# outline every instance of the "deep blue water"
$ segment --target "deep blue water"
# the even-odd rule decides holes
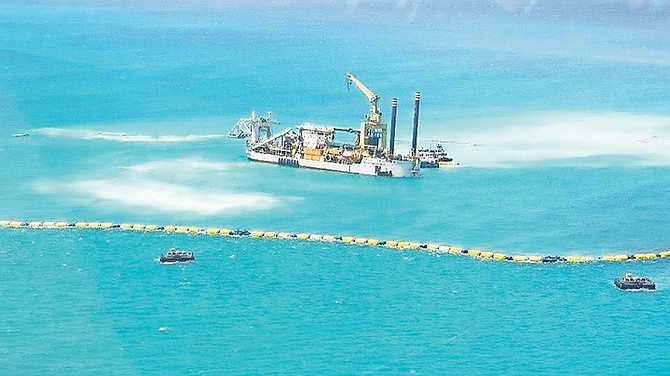
[[[370,8],[365,4],[298,6],[295,1],[268,8],[201,1],[189,8],[170,1],[161,7],[128,0],[113,7],[74,1],[51,5],[0,0],[0,219],[86,221],[237,228],[342,235],[460,246],[510,254],[604,255],[668,249],[670,240],[668,229],[670,154],[668,9],[601,7],[602,17],[573,16],[567,9],[507,13],[485,1],[469,8],[462,5],[410,2]],[[638,262],[547,265],[488,262],[466,257],[347,244],[111,230],[0,229],[3,322],[0,326],[0,374],[465,374],[664,374],[670,367],[666,349],[670,330],[666,318],[670,273],[666,259]],[[461,167],[426,171],[417,179],[383,179],[287,168],[247,162],[243,142],[224,137],[238,118],[271,110],[285,127],[307,122],[354,127],[368,110],[364,96],[344,83],[349,70],[381,95],[385,113],[392,96],[399,98],[399,148],[407,148],[413,92],[422,91],[421,144],[440,138]],[[652,293],[623,293],[611,281],[627,270],[654,278],[659,290]],[[171,246],[195,251],[196,263],[162,266],[155,259]]]

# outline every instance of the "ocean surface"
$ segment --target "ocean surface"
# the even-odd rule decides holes
[[[578,5],[525,2],[381,1],[376,3],[284,0],[265,5],[202,0],[191,3],[124,0],[111,5],[94,1],[0,1],[0,219],[27,221],[86,221],[189,226],[325,234],[440,244],[509,254],[583,256],[660,251],[670,248],[670,90],[670,6],[665,2],[597,2]],[[0,305],[0,374],[182,374],[243,375],[266,374],[567,374],[656,375],[668,373],[670,263],[665,259],[616,263],[532,264],[486,261],[462,256],[339,243],[95,229],[36,229],[0,227]],[[388,179],[280,167],[246,161],[244,141],[226,137],[238,118],[272,111],[281,129],[305,122],[356,127],[368,110],[366,98],[345,80],[346,71],[353,73],[378,94],[385,117],[392,97],[399,99],[398,148],[408,151],[414,91],[421,91],[420,146],[443,145],[460,166],[423,171],[417,179]],[[612,281],[627,271],[653,278],[657,292],[619,292]],[[181,265],[161,265],[156,259],[172,246],[194,251],[197,261]]]

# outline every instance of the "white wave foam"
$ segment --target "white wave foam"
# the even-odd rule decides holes
[[[36,133],[43,134],[50,137],[63,137],[90,140],[103,140],[125,142],[135,142],[150,143],[155,142],[166,143],[189,142],[198,142],[225,137],[223,134],[210,134],[198,135],[194,134],[186,135],[135,135],[119,132],[100,131],[88,129],[45,128],[40,128],[35,131]]]
[[[579,166],[589,165],[604,166],[610,165],[665,166],[670,165],[670,117],[624,113],[557,113],[536,113],[500,118],[468,120],[466,124],[450,126],[449,142],[446,147],[451,156],[464,165],[482,167],[517,167],[521,165],[550,163],[554,165]]]

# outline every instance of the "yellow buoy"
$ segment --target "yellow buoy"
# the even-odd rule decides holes
[[[304,233],[301,233],[297,234],[296,238],[299,239],[303,240],[308,239],[309,239],[310,235],[311,234]]]
[[[439,245],[433,244],[428,244],[426,247],[428,250],[435,251],[439,249]]]
[[[377,239],[368,239],[367,242],[368,245],[370,245],[374,246],[379,244],[381,242]]]
[[[513,256],[512,260],[516,262],[526,262],[528,260],[528,256],[518,255],[517,256]]]
[[[619,255],[615,255],[615,259],[618,261],[622,261],[630,259],[629,258],[629,256],[625,254],[621,254]]]
[[[132,229],[135,230],[144,230],[145,228],[145,226],[141,224],[133,224]]]
[[[206,231],[206,233],[210,235],[214,235],[218,234],[220,230],[217,228],[208,228]]]
[[[55,227],[55,222],[54,222],[48,221],[50,222],[43,222],[42,226],[46,228],[51,228]]]
[[[354,242],[357,244],[364,244],[368,241],[367,240],[366,238],[362,238],[358,237],[354,239]]]
[[[175,230],[175,232],[181,233],[185,233],[189,231],[189,228],[184,226],[177,226]]]
[[[276,237],[276,233],[274,232],[267,232],[263,235],[268,238],[272,238]]]
[[[327,241],[331,242],[335,240],[335,236],[331,235],[324,235],[322,239],[323,241]]]
[[[310,240],[322,240],[322,235],[316,234],[311,234],[309,237]]]
[[[352,243],[354,240],[354,238],[349,236],[345,236],[344,238],[343,236],[341,241],[347,243]]]
[[[566,259],[567,262],[583,262],[582,257],[578,256],[568,256]]]
[[[604,255],[606,256],[602,256],[600,259],[604,261],[617,261],[616,256],[612,255]]]
[[[397,247],[398,245],[398,241],[391,240],[386,242],[386,246],[391,247]]]
[[[481,251],[474,249],[468,249],[467,251],[467,255],[476,257],[480,255]]]
[[[0,222],[0,226],[10,226],[8,225],[12,222],[8,220],[1,220]]]
[[[506,259],[506,255],[501,253],[495,253],[493,256],[494,259],[497,260],[504,260]]]
[[[265,234],[261,231],[251,231],[250,234],[251,237],[261,237]]]
[[[55,226],[61,228],[67,227],[68,225],[68,223],[67,222],[59,221],[60,222],[56,222]]]
[[[528,261],[530,262],[537,263],[541,263],[542,261],[542,257],[540,256],[529,256]]]
[[[113,223],[107,222],[105,222],[100,224],[100,227],[104,229],[111,229],[113,227]]]
[[[421,244],[419,243],[410,243],[409,247],[412,249],[417,249],[421,247]]]
[[[666,251],[664,251],[659,253],[659,256],[662,257],[670,257],[670,250]]]
[[[132,224],[124,223],[120,225],[120,228],[123,229],[130,229],[132,228]]]
[[[462,249],[458,247],[450,247],[449,252],[454,254],[458,254],[462,252],[461,251]]]
[[[34,221],[29,223],[29,227],[33,228],[37,228],[42,227],[42,222],[38,222]]]
[[[487,258],[485,259],[493,258],[493,254],[494,255],[492,252],[484,251],[482,252],[480,252],[479,256],[482,258]]]
[[[278,238],[287,238],[289,237],[289,233],[283,232],[279,232],[277,235]]]
[[[595,261],[595,258],[591,256],[582,256],[581,259],[582,262],[591,262]]]

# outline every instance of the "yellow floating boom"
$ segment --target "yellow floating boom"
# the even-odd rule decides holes
[[[171,225],[163,226],[126,223],[114,224],[110,222],[98,222],[34,221],[0,220],[0,227],[10,228],[49,229],[75,228],[80,229],[115,229],[153,231],[229,236],[248,236],[258,238],[273,238],[292,239],[349,243],[372,246],[383,246],[404,249],[423,249],[437,253],[446,253],[466,255],[480,259],[484,259],[522,263],[538,263],[562,261],[570,263],[585,263],[599,261],[614,262],[632,260],[653,260],[661,258],[670,258],[670,249],[666,249],[658,253],[652,252],[640,252],[630,255],[624,254],[604,255],[600,257],[571,255],[567,257],[554,256],[546,259],[536,255],[522,255],[508,256],[502,253],[497,253],[475,249],[465,249],[458,247],[444,245],[392,240],[386,241],[373,238],[346,236],[325,235],[305,233],[293,234],[285,232],[241,231],[234,231],[227,229],[212,228],[202,229],[198,227],[176,226]]]

